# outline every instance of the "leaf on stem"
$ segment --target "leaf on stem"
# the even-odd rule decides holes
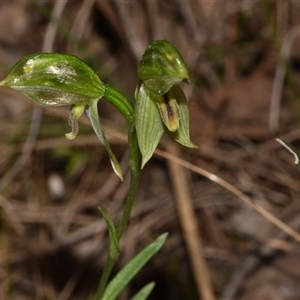
[[[118,296],[131,280],[139,271],[154,254],[161,248],[164,243],[166,239],[168,234],[166,233],[160,236],[153,242],[144,249],[131,260],[125,266],[111,281],[106,288],[103,296],[101,300],[114,300]],[[101,299],[96,299],[99,300]]]
[[[147,298],[153,289],[155,285],[155,284],[156,283],[152,282],[150,283],[145,286],[137,293],[130,299],[133,300],[143,300],[147,299]]]
[[[100,207],[97,208],[100,210],[100,211],[107,224],[109,232],[110,240],[110,256],[112,257],[116,257],[120,252],[119,244],[117,236],[115,227],[112,220],[111,219],[107,213]]]

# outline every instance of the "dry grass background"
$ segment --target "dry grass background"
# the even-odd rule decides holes
[[[294,230],[300,231],[299,170],[293,165],[292,156],[275,141],[275,136],[299,146],[299,68],[300,56],[299,23],[300,3],[293,1],[160,1],[142,0],[138,1],[102,0],[70,1],[0,1],[0,78],[4,78],[13,64],[25,55],[36,52],[51,51],[75,54],[88,62],[100,75],[103,80],[113,84],[129,96],[133,95],[137,80],[136,65],[146,47],[154,39],[167,39],[176,45],[190,68],[191,84],[184,87],[190,103],[192,140],[199,148],[195,150],[178,149],[165,138],[159,147],[176,156],[225,180]],[[128,188],[128,175],[123,183],[112,173],[107,156],[91,129],[87,119],[83,119],[78,137],[73,141],[67,141],[63,134],[69,131],[67,123],[68,110],[63,108],[35,108],[31,102],[18,93],[2,87],[0,107],[0,190],[0,299],[87,299],[89,293],[94,291],[100,276],[108,244],[106,226],[97,209],[99,204],[118,222]],[[141,272],[121,298],[126,300],[136,290],[153,279],[157,286],[149,299],[200,299],[198,277],[211,278],[215,297],[222,300],[283,299],[300,299],[299,244],[276,226],[235,195],[219,184],[186,168],[174,171],[174,164],[157,153],[145,168],[138,196],[129,227],[121,242],[123,252],[116,271],[137,252],[161,233],[168,231],[170,235],[164,247]],[[127,149],[125,139],[127,122],[112,108],[102,101],[101,115],[113,148],[126,171]],[[190,199],[196,218],[196,239],[208,266],[208,272],[204,274],[202,268],[196,267],[189,244],[186,226],[190,220],[177,213],[181,194]],[[183,181],[182,185],[173,183]]]

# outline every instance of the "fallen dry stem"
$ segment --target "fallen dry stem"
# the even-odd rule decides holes
[[[214,300],[215,296],[213,290],[212,281],[209,268],[205,258],[203,246],[196,215],[194,209],[187,176],[185,168],[172,160],[168,160],[168,164],[176,202],[178,216],[183,230],[184,239],[187,245],[189,255],[199,297],[200,298]],[[180,153],[177,145],[168,143],[167,147],[168,152],[179,157]]]
[[[234,194],[253,208],[263,216],[290,236],[300,243],[300,235],[294,230],[276,217],[260,205],[256,203],[242,192],[232,185],[219,177],[199,167],[192,164],[164,151],[157,149],[156,154],[164,158],[172,161],[184,167],[189,169],[194,172],[201,175],[214,182],[218,184]]]

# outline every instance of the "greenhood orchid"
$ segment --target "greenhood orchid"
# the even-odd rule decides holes
[[[139,145],[142,156],[142,168],[152,156],[158,144],[164,131],[173,139],[184,146],[195,148],[196,146],[190,141],[189,130],[189,119],[188,104],[184,93],[179,85],[180,81],[189,82],[189,78],[186,64],[177,50],[170,42],[163,40],[157,40],[150,44],[146,50],[138,66],[138,75],[140,81],[135,94],[136,101],[135,110],[135,121]]]
[[[179,84],[183,81],[189,83],[189,78],[186,64],[177,50],[172,44],[164,40],[153,41],[146,50],[138,66],[138,72],[139,82],[135,92],[135,102],[134,106],[123,94],[116,89],[102,82],[98,76],[87,64],[77,57],[71,55],[52,53],[39,53],[26,56],[13,67],[6,78],[0,82],[0,86],[7,86],[22,93],[38,104],[46,106],[70,106],[69,123],[72,131],[66,134],[66,138],[74,139],[78,132],[78,121],[81,115],[86,112],[91,122],[93,129],[108,153],[113,169],[118,176],[123,179],[121,167],[110,146],[103,131],[98,112],[98,104],[100,99],[104,98],[119,110],[130,124],[128,132],[128,145],[129,149],[128,164],[130,171],[130,182],[123,212],[117,227],[111,218],[103,209],[99,208],[107,224],[110,240],[107,258],[96,295],[96,299],[111,299],[116,297],[140,269],[161,246],[167,235],[162,236],[133,258],[130,263],[122,269],[108,285],[107,283],[114,266],[120,254],[119,242],[129,222],[131,212],[138,190],[142,169],[153,154],[163,133],[166,132],[172,139],[186,147],[197,147],[190,141],[189,124],[189,114],[187,100]],[[145,287],[133,297],[146,299]],[[148,287],[147,293],[151,292]]]
[[[110,101],[120,103],[118,97],[111,97],[112,92],[118,96],[120,93],[103,83],[95,72],[84,62],[75,56],[63,54],[51,53],[40,53],[26,56],[13,67],[6,78],[0,82],[0,86],[8,86],[15,90],[19,91],[37,103],[46,106],[59,106],[70,105],[71,107],[69,118],[69,123],[72,129],[71,132],[66,134],[67,139],[74,139],[78,132],[78,119],[85,110],[89,117],[93,128],[96,134],[106,149],[110,158],[112,166],[116,174],[123,180],[122,172],[119,164],[103,132],[99,117],[97,104],[102,97],[106,97]],[[127,101],[122,98],[122,104],[120,109],[131,123],[133,119],[133,111],[131,105]]]

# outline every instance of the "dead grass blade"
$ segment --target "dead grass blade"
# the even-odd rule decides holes
[[[287,225],[276,217],[274,215],[258,204],[256,203],[246,195],[231,184],[227,182],[221,178],[211,173],[180,158],[159,149],[157,149],[156,154],[168,160],[170,160],[196,173],[201,175],[223,187],[227,190],[231,192],[246,203],[271,222],[283,231],[300,243],[300,234]]]
[[[190,191],[189,184],[185,168],[181,165],[172,160],[167,160],[174,192],[174,197],[176,201],[177,210],[179,218],[183,231],[184,239],[186,243],[197,288],[199,298],[214,300],[215,296],[213,290],[211,275],[204,255],[204,251],[200,232],[196,216]],[[177,145],[168,143],[167,146],[168,153],[178,156],[180,155]]]

